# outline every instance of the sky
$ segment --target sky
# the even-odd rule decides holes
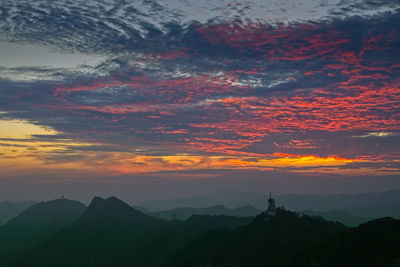
[[[262,0],[247,1],[171,0],[146,1],[104,0],[49,1],[3,0],[0,6],[0,189],[1,199],[47,199],[64,194],[81,199],[94,195],[122,195],[131,201],[157,199],[194,195],[222,190],[308,194],[325,194],[389,190],[400,188],[400,5],[397,0]]]

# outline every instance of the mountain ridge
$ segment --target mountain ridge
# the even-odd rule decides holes
[[[287,211],[283,209],[277,209],[275,216],[269,216],[262,214],[258,215],[250,224],[229,231],[219,230],[215,230],[204,233],[195,240],[189,243],[173,257],[170,266],[272,266],[280,262],[287,260],[301,251],[316,244],[324,238],[334,233],[344,231],[349,228],[340,223],[328,222],[324,220],[308,216],[300,216],[293,212]]]
[[[224,215],[242,217],[252,217],[258,215],[262,211],[249,205],[245,205],[241,207],[231,209],[226,207],[222,205],[213,205],[213,206],[201,208],[185,207],[181,207],[173,209],[153,212],[148,212],[149,215],[167,220],[176,219],[185,220],[194,215],[206,215],[204,214],[213,215]]]
[[[361,266],[371,267],[384,266],[400,266],[400,249],[398,242],[400,239],[400,220],[389,217],[379,218],[362,224],[357,227],[333,236],[323,241],[317,246],[291,260],[286,266],[290,267],[311,266],[324,266],[329,267],[342,266],[346,267]]]
[[[86,207],[85,205],[77,201],[62,199],[58,199],[50,201],[38,203],[28,208],[7,223],[7,224],[0,228],[0,267],[1,265],[10,261],[14,258],[21,254],[26,250],[40,243],[59,231],[70,227],[82,213]]]

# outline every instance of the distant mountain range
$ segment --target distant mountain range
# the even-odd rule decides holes
[[[375,218],[389,216],[400,218],[400,190],[392,190],[379,193],[346,194],[326,195],[297,195],[291,194],[274,196],[278,206],[283,206],[287,209],[301,212],[307,210],[322,212],[334,210],[340,210],[350,214],[356,217]],[[229,208],[235,208],[249,205],[259,210],[265,210],[267,205],[267,195],[261,193],[251,192],[223,191],[219,191],[212,194],[190,198],[171,199],[142,203],[141,206],[152,211],[166,210],[184,207],[202,208],[221,204]]]
[[[186,207],[199,208],[208,207],[217,205],[221,205],[225,206],[229,208],[235,208],[251,204],[255,199],[264,198],[264,202],[262,206],[256,208],[261,209],[265,209],[265,194],[257,192],[250,192],[230,191],[226,190],[224,191],[217,191],[211,194],[204,195],[192,197],[180,198],[166,199],[150,201],[138,204],[140,206],[152,211],[165,210],[178,208],[182,207]]]
[[[261,213],[261,210],[255,208],[249,205],[243,206],[238,208],[230,209],[222,205],[216,205],[211,207],[199,208],[194,208],[188,207],[178,208],[167,210],[155,212],[149,212],[150,215],[167,220],[175,220],[173,219],[181,220],[185,220],[194,215],[224,215],[242,217],[254,217],[260,213]]]
[[[278,207],[275,215],[267,215],[250,206],[234,209],[230,209],[220,205],[207,208],[183,208],[159,212],[158,217],[151,216],[131,206],[115,197],[106,198],[94,197],[88,207],[77,201],[62,199],[35,204],[0,228],[0,267],[18,267],[75,266],[79,267],[132,266],[139,267],[174,266],[274,266],[278,267],[289,266],[297,267],[304,266],[398,266],[400,255],[398,243],[400,239],[400,220],[385,218],[366,222],[355,228],[348,227],[341,223],[328,221],[322,217],[329,218],[335,221],[346,221],[348,225],[357,225],[366,219],[335,210],[324,212],[319,211],[293,212]],[[246,216],[257,212],[257,216]],[[213,214],[195,214],[207,212]],[[232,216],[223,213],[237,214]]]
[[[389,216],[400,217],[400,190],[392,190],[379,193],[346,194],[328,195],[306,195],[302,196],[298,195],[284,195],[276,196],[276,202],[290,210],[306,210],[306,209],[318,211],[337,210],[343,210],[355,216],[376,217]],[[255,207],[262,205],[263,199],[258,199],[258,206],[256,201],[253,203]]]
[[[242,217],[254,217],[260,214],[262,210],[257,209],[249,205],[237,208],[231,209],[221,205],[210,206],[212,207],[198,208],[193,208],[187,207],[155,212],[148,212],[149,215],[166,220],[185,220],[194,215],[222,215]],[[357,226],[362,223],[367,222],[373,218],[353,216],[346,212],[339,210],[319,211],[315,211],[307,210],[299,213],[315,217],[321,217],[328,221],[336,221],[341,223],[347,226]]]
[[[335,220],[350,226],[355,226],[363,222],[376,218],[388,216],[396,218],[400,218],[400,189],[378,193],[349,194],[327,195],[280,195],[274,196],[278,206],[283,206],[287,209],[315,216],[321,216],[328,220]],[[174,199],[149,202],[138,205],[133,205],[134,208],[151,216],[167,220],[177,219],[184,220],[193,215],[200,214],[240,216],[244,217],[257,215],[261,211],[266,209],[266,195],[255,192],[219,191],[212,194],[190,198]],[[4,202],[0,203],[0,227],[2,221],[5,222],[11,219],[27,208],[35,203],[31,201],[29,202]]]

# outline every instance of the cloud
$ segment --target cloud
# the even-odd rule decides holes
[[[90,4],[82,4],[81,9],[72,1],[59,9],[49,3],[44,10],[32,2],[29,11],[35,23],[26,24],[22,6],[17,8],[9,2],[4,3],[0,31],[8,41],[44,44],[62,51],[75,51],[104,59],[101,63],[73,70],[66,68],[29,66],[0,68],[0,118],[20,120],[49,127],[59,133],[54,136],[32,135],[30,142],[53,147],[51,151],[20,151],[22,156],[35,160],[35,164],[62,164],[73,161],[75,169],[84,163],[90,166],[102,166],[108,171],[117,171],[112,166],[119,166],[121,172],[134,172],[133,166],[139,166],[135,171],[168,170],[172,169],[201,168],[217,162],[221,168],[256,167],[274,168],[278,161],[292,170],[291,164],[307,157],[311,161],[325,163],[331,159],[341,164],[326,169],[336,173],[341,167],[352,163],[341,159],[360,161],[375,151],[382,155],[393,155],[385,163],[397,160],[398,141],[389,139],[400,132],[400,65],[396,60],[400,55],[399,12],[376,13],[372,16],[337,16],[280,24],[246,20],[246,12],[239,8],[231,14],[244,13],[234,20],[222,18],[183,22],[182,10],[170,10],[161,3],[145,2],[140,6],[103,8],[101,3],[90,1],[92,12],[85,12]],[[362,13],[375,5],[374,1],[364,1],[356,8]],[[261,159],[277,153],[297,156],[265,161]],[[211,157],[235,157],[234,161],[227,160],[213,161]],[[375,138],[376,143],[368,143],[365,137],[384,137],[389,138]],[[375,168],[377,159],[362,162]],[[183,154],[191,155],[178,161],[175,157]],[[352,4],[342,1],[341,9]],[[17,140],[2,141],[18,145]],[[390,7],[396,3],[388,2],[385,6]],[[251,156],[256,163],[248,163]]]
[[[367,133],[362,135],[353,136],[353,137],[360,138],[377,137],[387,137],[397,135],[396,133],[390,132],[369,132],[371,133]]]

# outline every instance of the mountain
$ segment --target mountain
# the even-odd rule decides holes
[[[200,208],[209,206],[218,205],[218,202],[214,201],[213,199],[209,199],[208,196],[201,196],[197,197],[177,198],[170,199],[166,199],[150,201],[142,203],[140,205],[145,208],[151,210],[164,210],[173,209],[181,207],[188,206],[195,208]]]
[[[10,202],[6,201],[0,203],[0,226],[4,225],[6,222],[15,217],[19,214],[24,210],[30,207],[36,203],[32,201],[18,202]]]
[[[159,266],[168,261],[173,254],[183,248],[185,244],[196,238],[204,232],[211,229],[233,229],[251,222],[253,218],[249,218],[226,216],[195,215],[184,221],[166,221],[151,217],[131,207],[127,204],[114,197],[106,199],[95,197],[86,210],[72,227],[57,233],[49,239],[30,250],[12,264],[15,266],[149,266]]]
[[[159,219],[155,219],[133,208],[124,202],[115,197],[112,197],[105,199],[98,197],[94,197],[91,203],[86,210],[78,220],[77,225],[96,225],[101,222],[103,226],[116,225],[128,225],[132,227],[146,228],[150,226],[161,225],[165,223]]]
[[[394,202],[387,202],[367,205],[361,206],[355,206],[344,209],[347,212],[356,216],[361,216],[373,218],[388,217],[392,217],[400,219],[400,202],[395,201],[397,200],[391,200]],[[400,195],[400,190],[399,193]]]
[[[392,190],[388,191],[375,193],[347,194],[325,195],[280,195],[275,198],[278,203],[292,210],[306,210],[306,209],[318,211],[323,211],[335,209],[343,210],[345,211],[351,209],[358,209],[358,207],[375,206],[383,206],[389,203],[396,203],[400,204],[400,190]],[[263,199],[259,199],[259,205],[263,205]]]
[[[136,257],[141,257],[138,253],[139,249],[149,240],[167,228],[169,224],[162,220],[154,218],[134,209],[119,199],[112,197],[106,199],[95,197],[86,210],[72,227],[56,234],[46,241],[32,249],[16,261],[13,266],[126,266],[130,266]]]
[[[259,214],[255,217],[239,217],[223,215],[194,215],[183,221],[177,220],[167,221],[152,217],[133,208],[117,198],[111,197],[106,199],[95,197],[87,208],[78,214],[74,213],[72,206],[84,204],[67,200],[58,200],[48,203],[40,203],[28,209],[0,229],[1,234],[4,228],[9,227],[7,233],[14,229],[13,236],[0,235],[0,242],[11,247],[15,240],[26,240],[19,244],[17,253],[6,247],[0,250],[3,257],[11,255],[1,266],[31,267],[70,266],[84,267],[123,266],[147,267],[166,266],[274,266],[278,267],[323,266],[398,266],[400,251],[398,244],[400,237],[400,221],[392,218],[383,218],[365,223],[355,228],[350,228],[338,222],[327,221],[318,215],[341,216],[348,219],[347,214],[340,211],[322,212],[309,212],[310,216],[278,208],[274,215]],[[219,211],[231,210],[222,206],[214,206],[210,210]],[[42,229],[31,235],[32,229]]]
[[[349,229],[341,223],[328,222],[322,219],[305,216],[300,216],[293,212],[287,211],[283,209],[278,209],[275,216],[267,217],[263,215],[259,215],[249,224],[233,230],[213,230],[205,233],[188,244],[171,259],[170,266],[272,266],[285,261],[298,254],[312,247],[325,238],[333,234]]]
[[[213,206],[218,205],[223,205],[230,208],[247,205],[255,199],[263,199],[263,204],[260,209],[265,209],[265,203],[266,201],[264,193],[254,192],[247,192],[224,190],[219,190],[215,192],[210,194],[191,197],[181,198],[166,199],[146,202],[140,205],[151,210],[166,210],[173,209],[181,207],[185,207],[200,208]]]
[[[161,266],[166,264],[172,256],[184,247],[187,243],[192,241],[203,233],[210,230],[231,230],[250,223],[254,219],[251,217],[237,217],[222,215],[193,215],[188,219],[169,228],[169,229],[148,242],[148,243],[140,252],[142,259],[135,262],[135,266]]]
[[[224,206],[220,205],[216,205],[211,207],[199,208],[194,208],[188,207],[178,208],[167,210],[149,213],[150,215],[167,220],[176,219],[181,220],[185,220],[194,215],[206,215],[204,214],[213,215],[224,215],[242,217],[253,217],[261,213],[261,211],[249,205],[248,205],[233,209],[230,209]]]
[[[334,210],[340,210],[350,214],[355,217],[376,218],[388,216],[396,218],[400,218],[400,190],[392,190],[384,192],[372,193],[348,194],[322,195],[301,195],[287,194],[275,195],[274,198],[278,206],[282,206],[289,210],[298,211],[313,210],[311,211],[322,212]],[[214,193],[194,197],[170,199],[143,203],[140,205],[152,211],[159,210],[168,210],[183,207],[201,208],[221,205],[230,208],[249,205],[260,210],[265,210],[267,205],[266,200],[267,195],[259,192],[222,191],[218,191]]]
[[[293,259],[290,264],[284,265],[293,267],[308,266],[322,266],[326,267],[343,266],[359,267],[400,266],[400,248],[399,244],[400,236],[400,220],[386,217],[368,222],[361,225],[356,228],[337,234],[325,240],[304,254]]]
[[[302,214],[315,217],[321,217],[328,221],[336,221],[342,223],[347,226],[357,226],[370,220],[370,218],[353,216],[346,212],[339,210],[332,210],[320,212],[308,210],[302,212]]]
[[[282,195],[278,195],[274,197],[278,205],[290,210],[297,211],[311,210],[313,211],[324,212],[332,210],[340,210],[350,214],[356,217],[376,218],[388,216],[396,218],[400,218],[400,190],[392,190],[388,191],[375,193],[347,194],[323,195],[296,195],[292,194]],[[249,204],[259,209],[263,209],[265,206],[265,197],[258,197],[244,203]]]
[[[45,240],[60,230],[70,227],[84,211],[86,207],[81,202],[64,199],[59,199],[51,201],[38,203],[30,207],[13,219],[12,219],[4,226],[0,228],[0,266],[8,262],[26,250],[36,245]]]

